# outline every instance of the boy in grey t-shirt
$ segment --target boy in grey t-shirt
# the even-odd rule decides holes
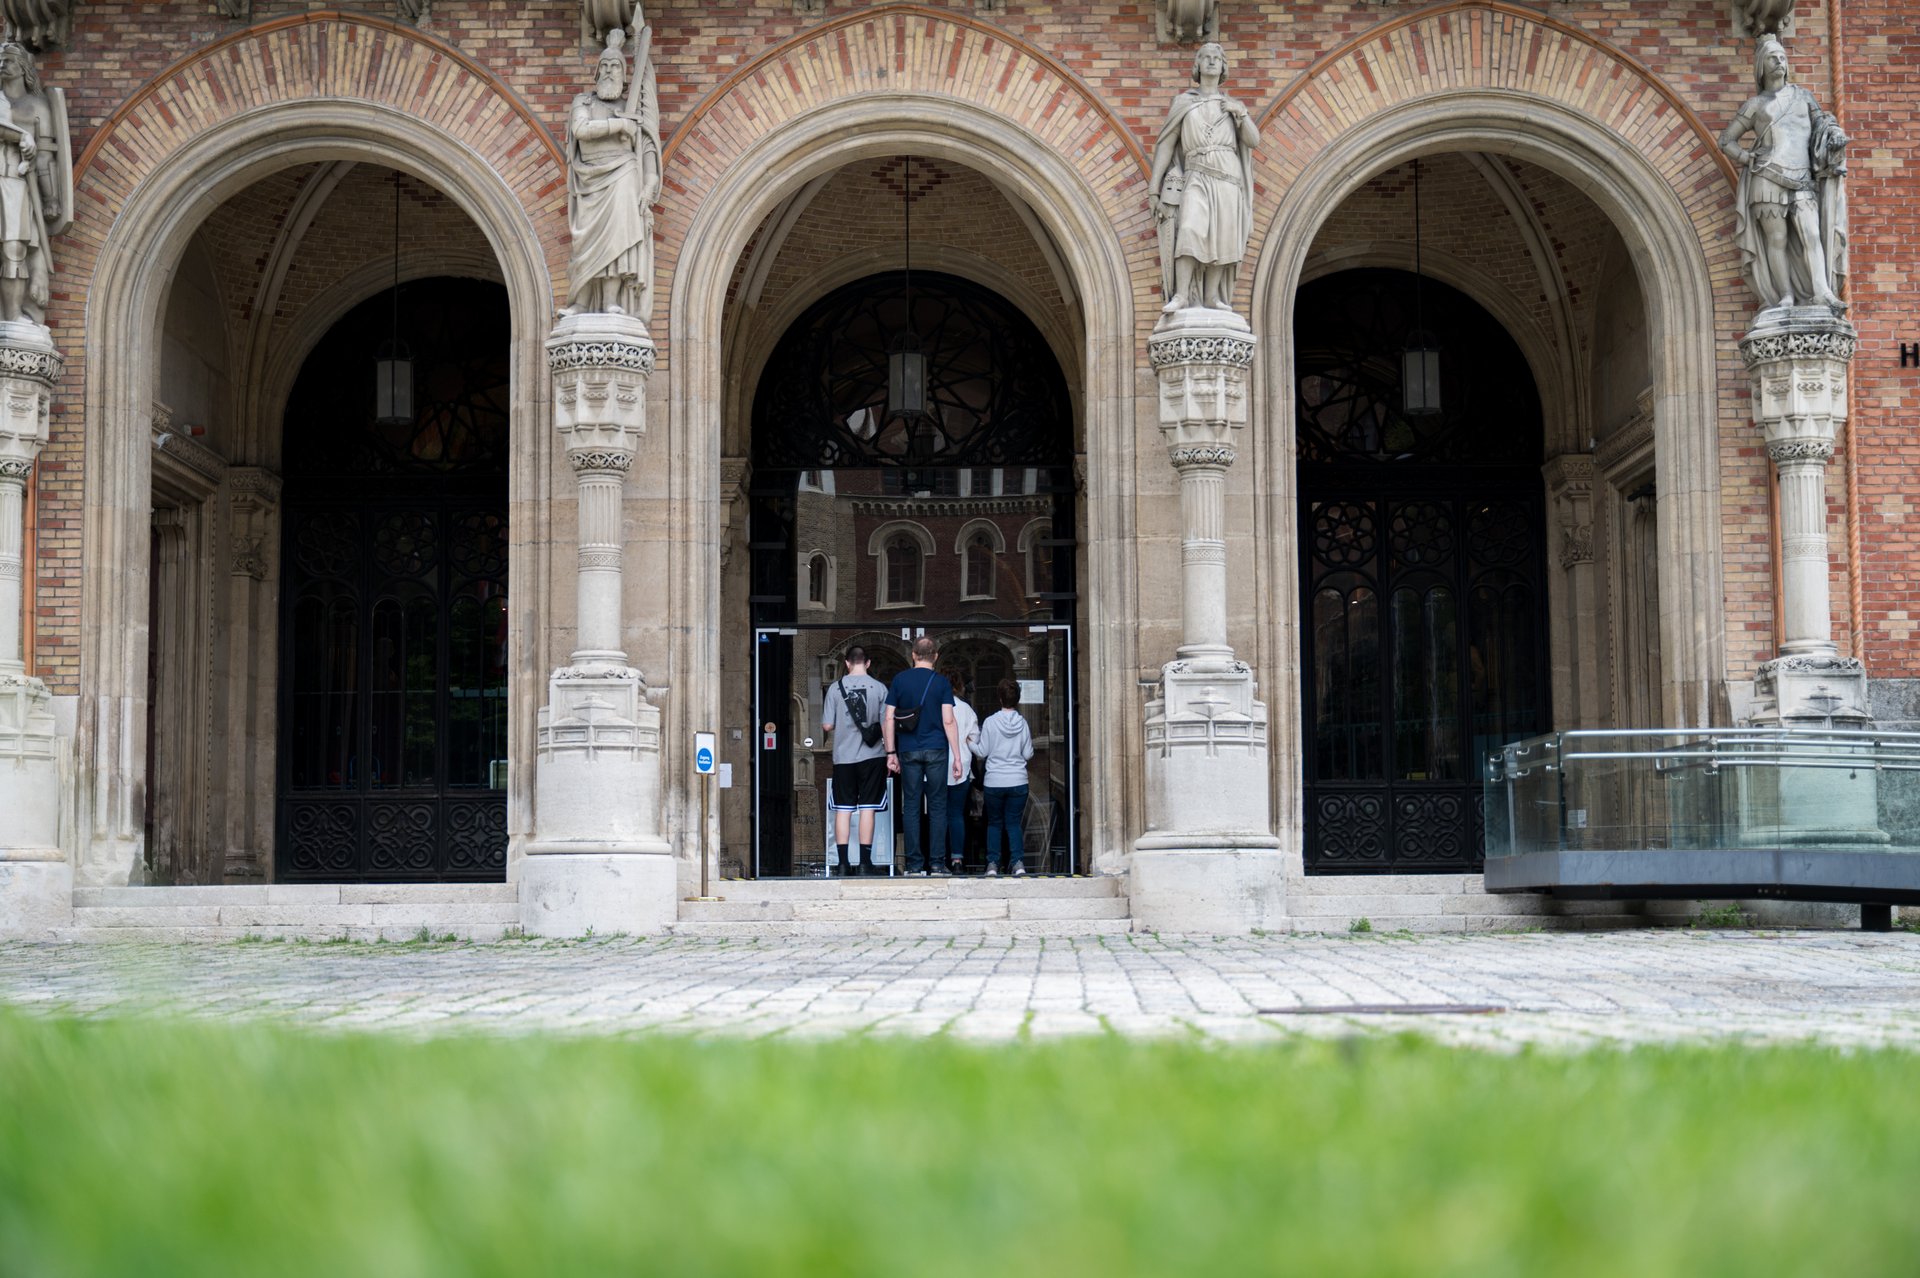
[[[822,725],[831,745],[834,822],[838,873],[848,875],[862,867],[873,874],[872,851],[875,814],[884,804],[887,778],[885,745],[879,734],[887,692],[886,686],[868,674],[869,660],[865,649],[855,644],[845,655],[845,674],[826,690]],[[859,813],[859,860],[850,864],[848,855],[851,814]],[[871,729],[863,735],[862,725]],[[873,736],[871,745],[864,737]]]

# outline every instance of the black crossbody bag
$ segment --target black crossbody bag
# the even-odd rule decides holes
[[[852,725],[858,732],[864,744],[869,747],[879,744],[883,734],[881,724],[871,724],[867,721],[864,709],[864,695],[861,702],[856,703],[847,695],[843,680],[838,680],[835,685],[842,700]]]
[[[896,734],[903,733],[911,734],[917,731],[919,718],[929,696],[932,684],[937,676],[930,672],[920,703],[912,710],[903,710],[896,708],[895,717]]]

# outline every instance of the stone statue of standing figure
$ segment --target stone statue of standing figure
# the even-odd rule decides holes
[[[1755,75],[1758,93],[1743,106],[1720,137],[1720,148],[1739,166],[1736,236],[1747,280],[1765,309],[1813,305],[1841,313],[1846,307],[1839,294],[1847,269],[1848,248],[1845,150],[1850,140],[1807,89],[1791,82],[1788,59],[1780,40],[1764,34],[1756,44]],[[1751,149],[1739,143],[1750,132],[1755,140]]]
[[[1245,106],[1223,92],[1228,60],[1221,45],[1209,42],[1195,52],[1191,87],[1177,97],[1158,138],[1153,159],[1150,197],[1159,238],[1167,314],[1196,307],[1231,311],[1238,267],[1246,253],[1252,225],[1253,151],[1260,138]]]
[[[43,90],[33,54],[22,43],[0,43],[0,320],[44,324],[52,270],[51,237],[64,231],[72,221],[72,157],[64,98],[58,90]]]
[[[569,302],[562,314],[599,312],[651,318],[653,281],[652,208],[660,193],[662,169],[657,88],[650,56],[651,28],[641,28],[629,93],[623,29],[611,27],[597,65],[595,89],[574,99],[568,134],[568,212],[572,240]]]

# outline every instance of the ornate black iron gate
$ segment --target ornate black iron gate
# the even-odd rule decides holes
[[[1312,872],[1477,871],[1483,854],[1485,759],[1502,743],[1546,729],[1550,721],[1544,577],[1540,404],[1524,359],[1503,328],[1463,294],[1426,280],[1424,310],[1433,329],[1444,334],[1442,412],[1416,415],[1403,412],[1400,357],[1414,320],[1413,277],[1402,272],[1366,270],[1334,275],[1302,288],[1296,307],[1306,773],[1306,866]]]
[[[276,869],[281,881],[501,880],[505,870],[507,560],[506,463],[508,401],[507,308],[503,289],[471,281],[437,280],[406,286],[401,321],[415,353],[416,414],[412,423],[388,424],[373,420],[371,351],[390,319],[391,295],[376,298],[343,319],[308,359],[288,410],[282,590],[280,794]]]

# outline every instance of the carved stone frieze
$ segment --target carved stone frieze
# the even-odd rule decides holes
[[[1830,358],[1850,362],[1857,348],[1857,337],[1850,326],[1775,331],[1756,329],[1740,341],[1738,350],[1749,371],[1767,363],[1789,359]]]
[[[1251,334],[1217,333],[1194,334],[1157,335],[1149,340],[1149,361],[1154,369],[1183,364],[1215,364],[1248,369],[1252,364],[1256,345]]]
[[[568,340],[548,343],[548,359],[550,371],[556,374],[579,369],[619,369],[649,374],[655,370],[656,350],[651,342],[615,340]]]
[[[1835,451],[1835,444],[1829,440],[1807,439],[1790,439],[1768,444],[1767,448],[1768,456],[1776,465],[1809,460],[1825,463],[1831,460]]]
[[[576,472],[608,471],[625,474],[630,470],[633,460],[633,453],[629,451],[600,450],[569,451],[569,461]]]

